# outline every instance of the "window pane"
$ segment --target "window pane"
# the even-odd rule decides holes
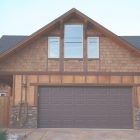
[[[59,37],[48,37],[48,58],[59,58]]]
[[[83,56],[83,25],[65,25],[64,32],[64,57],[67,58],[82,58]]]
[[[88,58],[99,58],[99,37],[88,37]]]
[[[83,56],[83,49],[81,49],[82,44],[80,43],[65,43],[64,47],[65,45],[65,52],[64,57],[67,58],[82,58]]]

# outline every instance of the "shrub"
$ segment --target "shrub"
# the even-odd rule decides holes
[[[0,131],[0,140],[7,140],[7,135],[6,131]]]

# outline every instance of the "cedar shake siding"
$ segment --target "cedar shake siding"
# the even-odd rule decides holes
[[[1,62],[0,67],[1,71],[46,71],[46,66],[47,54],[47,43],[45,39],[43,38],[39,40],[34,42],[34,43],[27,47],[26,47],[19,51],[14,54],[8,58],[4,61]]]
[[[37,72],[38,71],[45,72],[49,71],[56,72],[60,72],[60,60],[58,59],[47,59],[47,37],[42,37],[30,45],[15,53],[10,56],[0,63],[0,71],[12,71],[16,72],[23,71],[28,72],[33,71]],[[101,37],[99,38],[100,42],[100,58],[98,59],[87,59],[87,71],[92,72],[140,72],[140,56],[139,56],[122,46],[115,43],[110,39],[106,37]],[[63,66],[62,71],[67,72],[84,72],[84,62],[81,58],[81,60],[65,60],[64,58],[63,62]]]

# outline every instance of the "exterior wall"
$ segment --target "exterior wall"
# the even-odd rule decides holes
[[[59,72],[60,68],[60,64],[59,60],[48,60],[48,63],[47,68],[49,69],[46,69],[50,72]]]
[[[91,59],[86,61],[82,59],[76,60],[77,59],[72,60],[68,59],[70,60],[65,59],[60,61],[60,59],[47,59],[47,37],[43,37],[32,44],[26,47],[18,52],[7,58],[2,62],[0,62],[0,71],[4,71],[25,72],[29,72],[36,71],[34,72],[40,71],[45,72],[49,71],[50,72],[59,72],[60,70],[64,72],[84,72],[86,66],[87,71],[92,72],[140,72],[140,56],[137,55],[133,52],[123,46],[121,46],[115,43],[110,39],[106,37],[100,37],[100,59]],[[63,66],[60,64],[63,63]]]
[[[64,63],[64,71],[67,72],[83,72],[84,70],[83,66],[84,68],[83,60],[65,60]]]
[[[93,86],[132,86],[133,88],[133,93],[132,93],[134,96],[133,100],[134,104],[133,109],[134,107],[134,128],[140,128],[140,76],[136,76],[118,75],[68,75],[15,75],[14,78],[14,103],[12,107],[11,108],[11,113],[10,120],[11,127],[24,128],[36,128],[37,126],[37,100],[38,94],[37,89],[38,85],[56,85],[60,86],[65,85],[77,85],[84,86],[88,85]],[[23,104],[23,106],[20,105]],[[19,115],[22,114],[21,116]]]
[[[104,71],[119,72],[132,72],[137,71],[135,72],[140,72],[140,57],[137,56],[122,46],[120,46],[116,44],[112,41],[106,38],[101,38],[100,41],[100,71]]]

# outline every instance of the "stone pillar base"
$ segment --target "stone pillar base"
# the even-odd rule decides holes
[[[10,120],[10,127],[13,128],[37,128],[37,107],[29,107],[25,109],[26,108],[22,109],[24,108],[21,109],[19,106],[14,106],[11,108],[11,112],[10,115],[11,113]]]
[[[135,127],[136,129],[140,129],[140,108],[135,108]]]

